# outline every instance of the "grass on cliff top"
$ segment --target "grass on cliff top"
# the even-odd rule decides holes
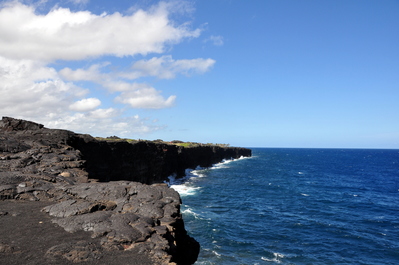
[[[94,138],[100,141],[115,142],[126,142],[134,144],[134,143],[143,142],[150,142],[159,144],[163,144],[181,146],[185,148],[190,148],[202,146],[211,146],[228,147],[231,145],[227,144],[222,144],[206,143],[206,144],[194,142],[185,142],[177,140],[171,141],[170,142],[161,140],[162,139],[152,140],[154,141],[139,139],[134,139],[120,138],[116,136],[105,137],[107,138],[100,137],[96,137]]]
[[[141,140],[130,139],[124,138],[120,138],[116,136],[113,136],[109,137],[105,137],[107,138],[99,137],[95,137],[95,139],[99,141],[116,142],[124,142],[135,143],[141,141]]]

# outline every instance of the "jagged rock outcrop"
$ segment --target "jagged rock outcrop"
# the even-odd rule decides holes
[[[101,239],[99,245],[83,242],[74,245],[68,244],[57,245],[48,250],[46,256],[50,261],[52,257],[60,256],[74,262],[98,259],[103,251],[134,250],[148,254],[154,258],[154,264],[166,264],[173,262],[180,264],[193,264],[199,254],[199,244],[186,233],[180,211],[180,194],[161,183],[170,175],[183,176],[186,169],[199,166],[208,167],[225,159],[251,155],[251,149],[211,146],[201,146],[190,148],[162,143],[142,141],[135,143],[129,143],[125,141],[99,141],[89,135],[77,134],[66,130],[48,129],[41,125],[33,122],[4,117],[0,122],[0,200],[50,201],[56,203],[42,209],[53,217],[53,222],[70,232],[82,231],[91,231],[92,237]],[[6,243],[2,243],[4,251],[11,249]]]

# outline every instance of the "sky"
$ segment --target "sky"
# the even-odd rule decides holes
[[[39,122],[49,128],[60,128],[101,137],[116,135],[123,138],[176,140],[206,143],[219,143],[248,147],[339,148],[388,148],[399,149],[399,0],[301,0],[253,0],[249,1],[229,0],[174,1],[130,0],[27,0],[23,1],[0,1],[0,115]]]

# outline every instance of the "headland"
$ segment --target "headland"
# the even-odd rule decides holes
[[[200,247],[198,242],[187,234],[180,210],[181,200],[179,194],[164,183],[169,176],[183,177],[187,169],[194,169],[198,166],[209,167],[225,159],[238,158],[242,156],[251,156],[251,150],[220,145],[174,142],[130,140],[113,137],[102,139],[83,134],[78,134],[67,130],[49,129],[38,123],[3,116],[0,122],[0,218],[1,222],[0,263],[11,264],[192,264],[196,261]]]

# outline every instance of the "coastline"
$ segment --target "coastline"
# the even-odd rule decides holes
[[[150,256],[152,264],[193,264],[197,258],[199,251],[199,243],[187,235],[180,210],[181,199],[178,193],[161,182],[174,173],[179,178],[183,177],[187,168],[208,167],[227,158],[233,158],[251,154],[250,149],[207,145],[188,148],[181,146],[145,141],[134,143],[123,141],[100,141],[88,135],[83,135],[64,130],[48,129],[42,125],[32,122],[3,117],[0,123],[0,192],[2,220],[10,219],[9,211],[3,210],[12,205],[17,206],[22,201],[29,204],[49,203],[38,213],[38,208],[32,207],[37,215],[47,214],[53,226],[62,227],[73,234],[82,232],[88,239],[78,244],[57,245],[47,249],[45,256],[48,262],[54,259],[62,259],[66,262],[84,262],[84,264],[97,264],[109,256],[115,257],[113,265],[118,263],[127,254],[144,262]],[[0,242],[0,260],[11,261],[13,256],[25,254],[33,258],[32,264],[41,263],[30,254],[34,250],[22,249],[10,238],[7,242]],[[17,218],[13,222],[26,222],[25,218]],[[89,240],[90,235],[99,242],[93,243]],[[17,211],[24,212],[23,207]]]

